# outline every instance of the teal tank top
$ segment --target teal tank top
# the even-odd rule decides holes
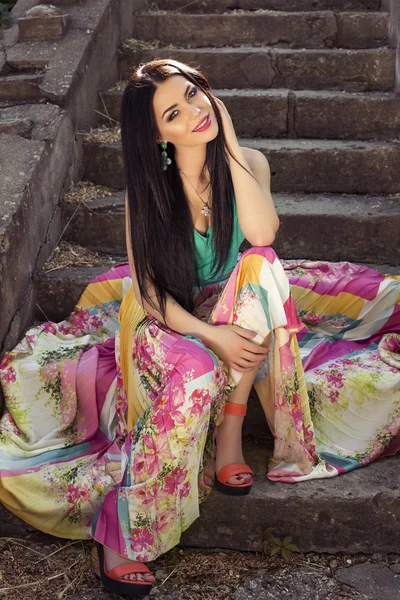
[[[214,257],[213,238],[212,226],[211,225],[203,236],[194,228],[194,238],[197,263],[197,272],[201,285],[208,285],[220,282],[226,278],[232,271],[236,265],[238,259],[239,249],[241,244],[245,238],[244,234],[241,230],[238,217],[235,197],[233,196],[233,225],[232,238],[228,257],[226,262],[224,268],[213,274],[212,267]]]

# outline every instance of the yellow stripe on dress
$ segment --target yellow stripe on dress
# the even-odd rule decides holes
[[[236,284],[235,297],[237,297],[239,292],[241,288],[249,284],[253,284],[259,281],[259,276],[262,268],[264,257],[261,255],[254,254],[250,254],[243,259],[239,277],[237,277]],[[244,263],[251,264],[252,269],[248,268],[244,268]]]
[[[133,368],[133,360],[132,356],[133,348],[133,339],[134,333],[139,322],[146,316],[146,312],[136,299],[131,285],[128,290],[122,301],[119,312],[120,334],[120,365],[124,388],[126,392],[128,405],[127,416],[127,421],[128,431],[132,431],[131,430],[140,416],[147,408],[149,404],[146,395],[141,388],[136,369]]]
[[[110,279],[89,284],[81,296],[76,305],[77,307],[88,308],[104,303],[112,302],[114,300],[120,301],[122,297],[122,285],[123,279],[119,278],[115,279]]]
[[[336,295],[330,295],[327,293],[323,295],[317,293],[309,289],[304,288],[300,286],[291,285],[291,293],[294,299],[297,309],[301,309],[310,312],[313,310],[316,314],[323,315],[327,315],[339,313],[353,319],[357,320],[367,300],[346,292],[341,292]]]

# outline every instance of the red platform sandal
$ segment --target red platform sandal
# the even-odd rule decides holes
[[[246,463],[233,463],[221,468],[216,475],[215,488],[220,492],[227,495],[239,496],[246,495],[250,492],[253,482],[242,484],[233,484],[227,483],[230,478],[236,475],[246,473],[253,475],[252,469]],[[228,401],[225,406],[225,414],[229,414],[237,416],[245,416],[247,411],[247,405],[236,404]]]
[[[102,545],[98,543],[96,545],[97,551],[98,563],[95,567],[95,571],[105,588],[120,595],[124,595],[132,597],[139,597],[146,596],[153,587],[152,583],[144,581],[131,581],[122,577],[134,573],[152,573],[145,564],[137,562],[120,565],[115,567],[109,571],[107,571],[104,553],[104,549]]]

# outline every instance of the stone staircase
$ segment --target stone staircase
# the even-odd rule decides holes
[[[382,10],[381,0],[197,0],[157,0],[147,12],[136,13],[133,39],[127,40],[119,54],[119,81],[115,87],[98,95],[98,141],[84,139],[84,180],[113,189],[110,195],[77,205],[63,203],[64,240],[113,257],[116,263],[126,261],[124,222],[124,174],[118,126],[122,90],[132,68],[154,58],[171,57],[203,69],[217,97],[222,98],[230,113],[242,145],[262,150],[270,161],[273,194],[282,224],[274,246],[281,257],[352,261],[372,264],[384,272],[400,270],[400,98],[394,95],[395,53],[388,45],[388,13]],[[318,480],[292,486],[267,482],[265,458],[272,444],[254,397],[246,424],[246,455],[256,474],[253,492],[244,499],[226,498],[214,492],[201,509],[202,517],[184,534],[185,545],[256,550],[262,548],[262,530],[274,526],[277,534],[292,535],[303,551],[400,552],[400,512],[398,500],[398,458],[391,458],[334,480]],[[111,266],[107,263],[93,268],[77,267],[36,273],[38,319],[62,320],[73,308],[88,281]],[[108,134],[104,142],[104,126],[112,126]]]

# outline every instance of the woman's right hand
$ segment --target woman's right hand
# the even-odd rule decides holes
[[[235,325],[210,325],[209,335],[205,341],[206,345],[217,355],[219,359],[237,371],[242,372],[250,371],[264,361],[269,352],[267,348],[251,341],[258,333]]]

